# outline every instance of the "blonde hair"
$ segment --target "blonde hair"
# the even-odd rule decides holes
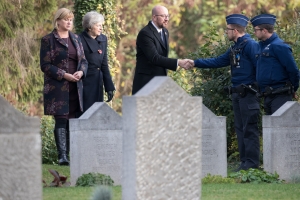
[[[69,9],[65,8],[60,8],[55,14],[53,21],[53,25],[54,29],[58,29],[57,20],[63,19],[74,18],[74,14]]]

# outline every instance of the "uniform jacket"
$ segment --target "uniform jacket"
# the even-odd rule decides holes
[[[41,69],[44,73],[44,111],[45,115],[69,115],[69,81],[63,78],[64,74],[68,71],[68,48],[66,44],[63,39],[61,39],[55,28],[51,33],[45,36],[41,39],[40,60],[40,65]],[[83,71],[83,79],[86,73],[88,65],[86,60],[80,38],[76,35],[69,31],[69,38],[77,50],[78,62],[77,71]],[[81,112],[83,109],[83,101],[82,97],[83,87],[82,80],[78,80],[77,85]]]
[[[154,76],[167,76],[167,69],[171,70],[176,71],[177,65],[177,59],[168,58],[169,46],[168,42],[168,38],[169,34],[167,29],[163,28],[162,30],[165,36],[167,46],[164,44],[157,30],[153,25],[151,21],[144,27],[139,33],[137,37],[136,46],[137,53],[136,56],[136,66],[133,84],[132,94],[134,94],[150,81]]]
[[[257,42],[252,39],[248,33],[243,36],[238,38],[236,43],[223,54],[218,57],[214,58],[202,59],[198,59],[194,61],[196,67],[201,68],[218,68],[225,67],[231,65],[231,76],[231,80],[233,87],[235,87],[241,84],[251,84],[256,82],[256,55],[259,50],[259,46]],[[235,49],[240,47],[240,45],[244,47],[240,50],[240,57],[239,66],[233,66],[230,62],[230,56],[231,48]]]
[[[276,33],[273,33],[271,37],[265,41],[259,41],[260,49],[258,56],[257,71],[257,81],[260,87],[260,91],[264,91],[266,86],[270,86],[274,89],[281,87],[285,85],[287,81],[290,81],[293,86],[295,91],[299,88],[299,70],[296,64],[292,54],[292,49],[278,37]]]
[[[80,37],[82,42],[85,55],[88,62],[88,69],[86,77],[83,81],[83,86],[84,88],[83,93],[84,107],[84,111],[85,111],[96,102],[103,102],[103,85],[106,92],[110,91],[114,91],[115,89],[110,73],[108,64],[107,49],[107,37],[102,34],[94,39],[85,31],[80,34]]]

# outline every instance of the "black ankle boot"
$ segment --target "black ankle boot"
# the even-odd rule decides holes
[[[65,128],[58,128],[54,130],[55,141],[56,143],[58,153],[59,165],[69,165],[69,160],[67,158],[67,132]]]

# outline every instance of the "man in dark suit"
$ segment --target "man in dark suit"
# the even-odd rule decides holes
[[[152,10],[152,20],[139,33],[137,37],[136,46],[137,51],[136,58],[136,66],[134,78],[133,82],[132,95],[133,95],[137,92],[151,80],[155,76],[167,76],[167,69],[171,70],[176,71],[178,66],[182,67],[186,69],[190,67],[190,63],[185,60],[178,59],[168,58],[169,46],[169,34],[166,28],[169,20],[168,8],[161,6],[155,6]]]

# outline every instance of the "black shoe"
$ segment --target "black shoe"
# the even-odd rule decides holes
[[[242,168],[242,170],[249,170],[250,168],[254,169],[258,169],[258,165],[255,164],[251,162],[246,161],[248,162],[245,162]]]
[[[244,171],[251,169],[258,169],[258,167],[254,166],[251,167],[243,166],[241,170],[246,170]]]
[[[244,167],[244,162],[242,162],[238,168],[232,171],[237,172],[241,170],[245,170],[243,169]]]

